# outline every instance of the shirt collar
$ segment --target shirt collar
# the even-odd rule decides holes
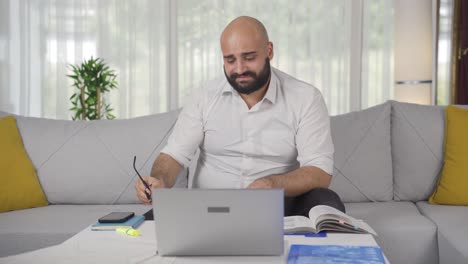
[[[278,78],[277,78],[273,69],[272,67],[271,69],[271,73],[270,82],[266,93],[264,97],[264,99],[266,99],[270,101],[273,105],[276,102],[278,86],[279,84]]]
[[[271,67],[271,75],[269,85],[266,93],[263,99],[268,99],[273,105],[276,101],[279,82],[274,70],[273,71],[273,67]],[[222,91],[223,94],[227,92],[231,93],[236,92],[234,88],[233,89],[227,80],[226,81]]]
[[[230,93],[234,92],[234,88],[232,88],[230,84],[226,79],[225,81],[225,85],[223,87],[222,91],[223,95],[225,93]]]

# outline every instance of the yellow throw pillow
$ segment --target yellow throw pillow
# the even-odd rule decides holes
[[[468,132],[468,109],[465,109],[453,106],[447,106],[446,111],[445,139],[444,166],[435,191],[428,201],[433,204],[460,205],[468,205],[468,142],[467,138]]]
[[[48,205],[45,195],[41,187],[33,165],[28,156],[24,148],[23,143],[16,124],[16,119],[12,116],[7,116],[0,119],[0,212],[3,212],[28,208],[44,206]]]

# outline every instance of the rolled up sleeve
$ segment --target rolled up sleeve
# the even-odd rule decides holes
[[[185,106],[180,114],[166,145],[161,152],[169,155],[182,165],[188,168],[190,162],[201,143],[204,136],[203,129],[202,100],[201,96],[194,96],[191,101]]]
[[[311,166],[317,167],[331,175],[333,172],[333,161],[334,147],[331,136],[330,127],[330,119],[326,105],[321,94],[317,94],[314,98],[305,104],[302,108],[296,135],[296,147],[298,151],[298,156],[297,158],[300,164],[300,167]]]

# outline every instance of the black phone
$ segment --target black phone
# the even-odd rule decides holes
[[[112,212],[98,219],[98,222],[101,223],[120,223],[124,222],[128,220],[132,217],[134,216],[134,212]]]

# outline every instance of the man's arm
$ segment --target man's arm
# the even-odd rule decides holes
[[[180,171],[182,166],[174,159],[171,156],[164,153],[161,153],[157,158],[153,164],[151,172],[151,176],[143,176],[144,181],[148,184],[151,189],[164,188],[169,188],[173,186]],[[147,198],[146,193],[151,197],[151,190],[148,190],[142,182],[138,180],[135,185],[136,193],[138,198],[145,204],[150,204],[151,200]]]
[[[199,93],[192,97],[192,101],[184,107],[177,120],[173,130],[164,149],[154,162],[151,171],[151,176],[146,176],[142,178],[147,182],[151,189],[160,188],[170,188],[175,184],[177,177],[183,165],[188,166],[192,158],[203,139],[204,135],[203,126],[202,95]],[[145,192],[151,195],[151,190],[147,190],[140,180],[135,185],[138,198],[145,204],[152,202],[146,196]]]
[[[331,136],[330,120],[324,99],[318,91],[312,99],[305,100],[298,113],[299,117],[298,126],[295,139],[298,153],[297,159],[301,167],[285,174],[273,175],[258,179],[251,184],[248,188],[283,188],[285,191],[285,196],[292,197],[303,194],[315,188],[328,188],[331,181],[333,169],[333,158],[334,148]]]
[[[330,184],[331,180],[331,176],[320,168],[312,166],[306,166],[297,169],[285,174],[272,175],[266,177],[260,178],[250,184],[248,188],[254,189],[258,189],[262,188],[266,189],[273,188],[284,188],[285,196],[290,197],[294,197],[302,194],[315,188],[327,188]]]
[[[178,175],[182,167],[176,160],[169,155],[162,152],[157,158],[153,164],[151,172],[151,177],[158,179],[162,184],[162,188],[171,188],[175,183]]]

